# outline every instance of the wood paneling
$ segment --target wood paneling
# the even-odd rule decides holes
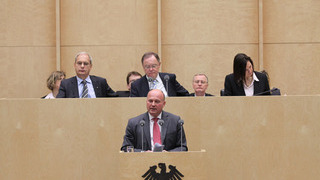
[[[265,67],[270,77],[270,85],[280,88],[283,94],[293,95],[310,94],[320,94],[320,63],[319,59],[320,45],[318,44],[265,44]]]
[[[129,180],[146,179],[141,177],[153,166],[157,166],[160,163],[165,163],[166,167],[166,173],[172,172],[171,171],[168,166],[170,165],[175,167],[183,176],[182,178],[179,174],[175,174],[182,179],[188,179],[207,180],[209,171],[207,159],[207,152],[196,151],[190,152],[181,152],[159,153],[119,153],[119,175],[118,179]],[[160,169],[161,168],[157,167],[156,173],[160,173]]]
[[[157,45],[157,1],[133,0],[119,0],[115,1],[111,0],[106,1],[104,0],[83,0],[79,1],[65,0],[61,2],[61,42],[62,46],[68,46],[89,45],[93,46],[100,45]]]
[[[280,1],[264,1],[264,37],[265,43],[312,43],[316,42],[319,43],[320,39],[320,1],[312,0],[297,0],[293,1],[289,0],[282,0]]]
[[[208,170],[207,179],[213,178],[222,179],[317,179],[320,175],[318,170],[320,166],[320,144],[320,96],[276,96],[272,97],[199,97],[167,98],[165,110],[180,116],[185,122],[184,126],[190,152],[206,149],[207,155],[206,162]],[[0,179],[117,179],[125,171],[119,171],[122,157],[119,153],[128,119],[146,112],[145,98],[107,98],[105,99],[59,99],[51,100],[29,99],[19,99],[0,100]],[[186,162],[185,165],[192,169],[192,164],[185,159],[180,162]],[[169,156],[162,159],[168,161]],[[143,167],[143,171],[148,170]],[[138,168],[143,166],[131,167]]]
[[[55,46],[55,1],[51,0],[26,0],[22,1],[18,0],[2,0],[0,10],[0,46]]]
[[[49,91],[46,86],[46,80],[50,73],[55,70],[55,2],[50,0],[27,0],[23,1],[13,0],[2,0],[0,8],[0,62],[4,68],[0,73],[0,88],[3,89],[0,93],[0,98],[19,98],[42,97]]]
[[[230,1],[213,0],[180,0],[176,1],[168,0],[162,0],[162,44],[201,44],[224,43],[258,43],[258,1],[247,0],[233,1],[230,4]]]
[[[55,70],[55,47],[0,47],[0,51],[1,57],[0,61],[5,69],[0,72],[1,81],[0,79],[0,89],[4,89],[0,93],[0,97],[13,98],[39,98],[49,93],[50,91],[47,87],[46,82],[51,72]]]

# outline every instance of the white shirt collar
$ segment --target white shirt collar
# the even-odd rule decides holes
[[[154,117],[148,112],[149,118],[149,120],[153,122],[153,120],[152,119],[156,117]],[[155,118],[161,119],[162,113],[162,112]]]
[[[249,86],[248,86],[243,82],[244,89],[245,88],[249,88],[253,86],[254,81],[259,81],[259,80],[253,71],[253,80]]]
[[[157,80],[157,82],[161,82],[161,77],[160,79],[159,72],[155,80]],[[149,77],[146,75],[147,81],[149,78],[154,79],[150,77]]]
[[[243,82],[243,86],[245,93],[246,96],[253,96],[254,92],[254,81],[259,81],[259,80],[253,71],[253,80],[249,86],[248,86],[244,83]]]
[[[253,71],[253,77],[254,81],[259,81],[259,80]]]
[[[80,85],[82,83],[83,79],[82,79],[77,76],[76,75],[78,85]],[[86,81],[86,82],[91,84],[92,82],[90,78],[90,76],[89,76],[85,79]]]

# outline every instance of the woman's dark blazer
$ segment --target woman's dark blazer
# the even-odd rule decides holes
[[[244,89],[243,84],[237,84],[234,79],[234,73],[230,74],[225,77],[224,90],[224,96],[245,96],[245,93]],[[254,95],[261,93],[262,93],[261,95],[270,95],[270,89],[268,79],[266,75],[259,72],[254,71],[255,74],[259,80],[260,81],[254,81]],[[265,93],[262,92],[267,92]]]

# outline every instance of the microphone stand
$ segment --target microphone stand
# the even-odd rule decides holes
[[[142,120],[141,119],[140,124],[142,132],[142,142],[141,140],[142,144],[142,147],[141,152],[145,152],[144,151],[143,149],[145,148],[143,148],[144,144],[144,140],[143,142],[144,138],[143,137],[144,133],[144,129],[143,129],[145,122],[146,121]]]
[[[166,90],[169,97],[168,81],[170,79],[169,75],[165,75],[164,78],[166,82]]]
[[[181,147],[180,151],[182,151],[182,136],[183,128],[184,120],[181,119],[177,122],[180,124],[181,128],[181,134],[180,132],[181,136],[181,140],[180,138],[181,145]]]
[[[273,89],[259,93],[253,95],[255,96],[264,95],[267,93],[270,93],[271,96],[273,92],[278,90],[278,88],[273,88]]]

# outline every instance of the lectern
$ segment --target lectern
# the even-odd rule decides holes
[[[175,176],[177,180],[179,176],[182,180],[195,179],[199,180],[202,179],[208,179],[208,174],[207,172],[208,168],[207,157],[206,159],[207,154],[205,150],[200,151],[178,152],[151,152],[133,153],[119,152],[119,179],[134,180],[142,179],[147,179],[148,176],[153,177],[158,176],[160,180],[161,178],[166,177]]]

